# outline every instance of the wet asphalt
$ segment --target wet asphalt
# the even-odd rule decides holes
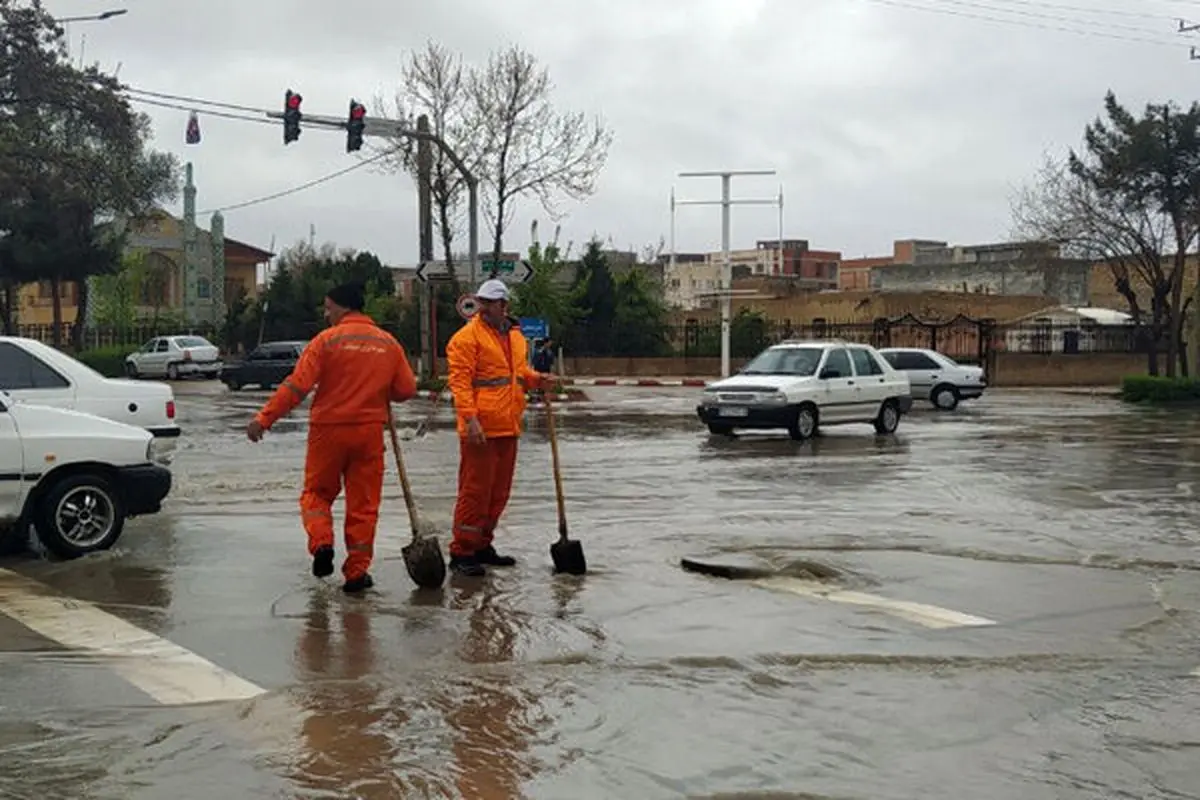
[[[531,409],[514,495],[497,542],[520,559],[518,567],[429,596],[414,592],[399,555],[409,528],[395,472],[389,468],[371,595],[357,600],[310,576],[297,505],[305,428],[301,413],[252,446],[242,428],[266,395],[203,383],[176,384],[183,436],[173,466],[177,484],[162,515],[132,521],[114,551],[68,563],[23,556],[0,565],[167,640],[264,689],[257,699],[165,706],[122,677],[122,667],[171,673],[171,662],[70,650],[0,614],[0,798],[414,797],[555,798],[803,797],[808,798],[1200,798],[1200,557],[1197,528],[1200,415],[1128,409],[1105,395],[998,391],[949,415],[918,407],[893,437],[876,437],[868,426],[834,427],[807,444],[768,434],[713,439],[694,419],[696,389],[589,388],[591,402],[557,406],[570,531],[582,541],[592,570],[584,579],[552,576],[548,549],[557,529],[544,419]],[[427,436],[403,444],[423,518],[447,534],[455,487],[456,445],[450,410],[441,408]],[[682,556],[758,566],[786,577],[811,561],[838,572],[834,587],[806,581],[729,581],[683,572]],[[940,627],[905,614],[908,602],[992,622]],[[423,399],[400,408],[401,427],[413,429],[431,406]]]

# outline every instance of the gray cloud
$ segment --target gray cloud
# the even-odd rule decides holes
[[[142,0],[49,0],[52,12],[65,17],[125,5],[131,13],[108,22],[71,25],[74,50],[86,33],[86,60],[121,69],[121,80],[141,88],[275,109],[288,86],[304,93],[306,112],[342,115],[350,95],[364,100],[393,94],[404,52],[434,38],[479,63],[495,48],[517,41],[549,66],[560,107],[602,114],[616,136],[596,197],[568,207],[563,237],[579,242],[596,233],[620,246],[650,244],[669,232],[668,198],[673,184],[681,198],[716,199],[718,182],[676,179],[678,170],[764,168],[778,170],[779,178],[735,181],[735,196],[773,196],[782,181],[786,196],[786,234],[850,256],[889,253],[892,239],[919,236],[965,242],[1003,238],[1009,227],[1008,192],[1036,169],[1042,153],[1076,146],[1110,86],[1131,107],[1166,99],[1190,102],[1197,72],[1170,16],[1187,8],[1164,0],[1015,3],[1010,0],[900,0],[902,6],[864,0],[616,0],[601,4],[539,0],[441,0],[437,3],[293,0],[217,0],[189,3]],[[394,263],[412,263],[416,253],[415,192],[410,178],[366,169],[285,198],[227,213],[229,235],[266,247],[275,236],[278,248],[307,236],[314,223],[318,239],[375,251]],[[280,191],[352,164],[340,133],[309,129],[293,146],[283,147],[280,128],[202,115],[203,145],[184,146],[185,112],[151,107],[157,145],[195,163],[201,209],[223,206]],[[720,241],[719,209],[699,206],[678,212],[677,242],[680,250],[717,248]],[[746,207],[733,211],[734,246],[777,235],[775,209]],[[1166,46],[1113,40],[922,11],[912,6],[1161,40]],[[531,218],[547,219],[531,202],[521,203],[507,246],[524,248]],[[1103,17],[1058,8],[1060,4],[1123,12]],[[1064,22],[1008,15],[1013,11],[1064,17]],[[1116,28],[1116,24],[1156,31],[1146,35]]]

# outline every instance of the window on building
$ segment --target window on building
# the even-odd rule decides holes
[[[211,284],[210,279],[202,276],[197,278],[197,298],[201,300],[211,300]]]

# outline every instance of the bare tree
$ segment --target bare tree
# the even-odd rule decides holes
[[[429,41],[423,50],[411,52],[402,68],[401,83],[393,102],[398,118],[410,121],[423,114],[428,116],[432,132],[447,142],[469,168],[477,170],[480,152],[487,139],[476,123],[469,88],[470,71],[463,64],[461,58],[442,45]],[[467,189],[465,179],[441,149],[434,146],[431,190],[435,230],[443,250],[443,257],[452,272],[454,263],[453,242],[463,223],[462,207]],[[391,170],[402,170],[416,177],[418,173],[416,141],[401,138],[388,143],[386,147],[393,155],[384,161]],[[387,107],[381,99],[377,105]]]
[[[1054,241],[1062,246],[1064,255],[1105,264],[1110,270],[1116,291],[1126,300],[1135,325],[1148,327],[1148,370],[1153,376],[1159,373],[1158,346],[1166,339],[1177,335],[1178,324],[1173,315],[1170,302],[1173,287],[1182,280],[1182,267],[1176,268],[1175,261],[1163,256],[1172,241],[1172,220],[1142,204],[1132,205],[1118,202],[1072,170],[1069,161],[1056,161],[1048,156],[1031,184],[1022,188],[1012,202],[1015,239]],[[1149,318],[1143,300],[1148,301]]]
[[[474,130],[487,134],[480,155],[479,174],[488,189],[485,197],[494,255],[497,259],[503,251],[503,235],[512,220],[516,198],[532,194],[551,218],[562,219],[556,203],[560,196],[579,201],[594,193],[596,180],[606,161],[613,136],[598,118],[590,119],[581,112],[558,112],[550,101],[553,89],[547,68],[540,66],[534,56],[515,45],[493,54],[484,69],[472,71],[469,80]]]

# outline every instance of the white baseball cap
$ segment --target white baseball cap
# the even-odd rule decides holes
[[[508,288],[504,282],[498,279],[489,279],[480,286],[475,295],[480,300],[494,301],[499,300],[507,301],[510,299]]]

